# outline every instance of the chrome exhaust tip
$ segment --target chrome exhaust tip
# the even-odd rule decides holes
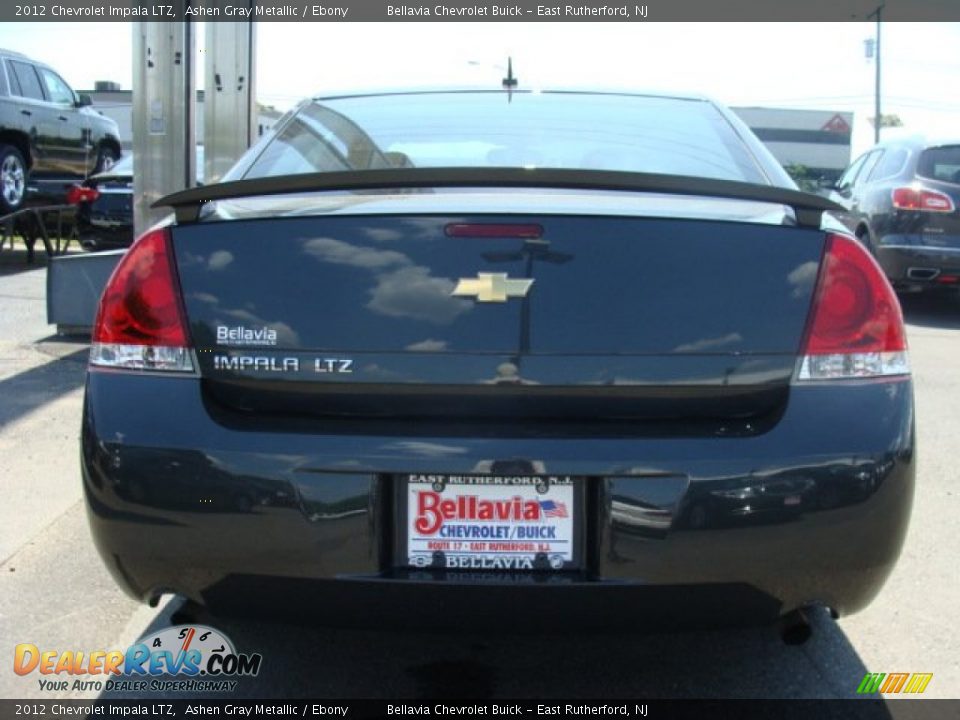
[[[933,268],[912,267],[907,269],[906,275],[909,279],[918,280],[931,280],[935,278],[940,274],[940,270]]]

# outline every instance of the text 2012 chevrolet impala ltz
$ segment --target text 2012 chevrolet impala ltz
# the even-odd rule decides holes
[[[829,228],[831,201],[800,192],[749,130],[727,110],[701,98],[608,93],[455,91],[340,96],[306,100],[243,157],[222,183],[175,193],[160,202],[175,209],[175,221],[139,237],[107,284],[94,330],[83,417],[82,466],[89,515],[98,548],[120,586],[144,602],[173,591],[216,611],[251,604],[273,611],[302,604],[321,620],[364,603],[503,613],[562,611],[611,622],[767,622],[814,604],[847,614],[867,606],[892,570],[906,533],[914,484],[914,422],[911,380],[900,305],[878,265],[855,239]]]

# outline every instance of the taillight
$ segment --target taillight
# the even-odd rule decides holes
[[[96,188],[90,187],[86,187],[79,185],[73,185],[68,190],[66,196],[66,200],[68,204],[75,205],[87,202],[92,202],[99,198],[100,194]]]
[[[175,271],[169,229],[158,229],[145,233],[133,243],[112,274],[101,297],[93,332],[90,360],[91,365],[104,367],[155,370],[192,371],[193,367],[177,277]]]
[[[900,187],[892,190],[892,202],[895,209],[932,212],[942,212],[946,213],[953,212],[955,208],[953,201],[948,195],[935,191],[918,187]]]
[[[826,248],[814,298],[814,304],[801,352],[798,380],[817,380],[904,375],[910,372],[902,313],[897,297],[878,264],[859,242],[848,236],[829,234],[826,239]]]

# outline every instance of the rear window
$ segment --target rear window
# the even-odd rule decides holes
[[[132,154],[127,154],[115,163],[105,174],[110,175],[133,175],[133,158]]]
[[[960,145],[929,148],[922,152],[918,161],[917,174],[927,178],[960,184]]]
[[[686,175],[760,183],[768,182],[738,135],[717,108],[707,101],[656,97],[578,93],[540,93],[464,92],[372,96],[318,100],[306,104],[264,147],[242,175],[248,178],[290,174],[403,167],[518,167],[609,170]]]
[[[113,169],[116,174],[133,174],[133,155],[126,155],[113,166]]]

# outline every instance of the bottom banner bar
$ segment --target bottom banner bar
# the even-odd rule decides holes
[[[888,702],[880,699],[822,700],[558,700],[352,700],[311,699],[283,700],[182,699],[184,698],[139,700],[0,700],[0,718],[166,718],[229,717],[372,718],[434,716],[445,717],[556,718],[579,717],[644,718],[696,718],[703,720],[718,718],[775,718],[779,720],[803,719],[888,720],[908,710],[910,719],[960,717],[960,700],[897,700]]]

